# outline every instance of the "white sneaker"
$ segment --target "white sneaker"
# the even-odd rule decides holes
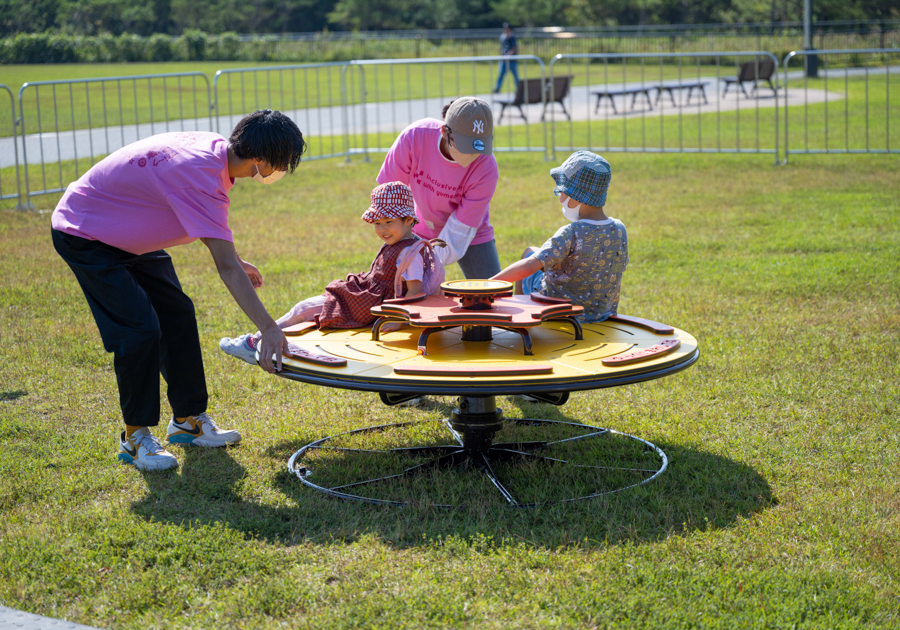
[[[257,365],[256,356],[256,349],[251,345],[250,339],[254,336],[248,333],[235,338],[224,338],[220,339],[219,346],[221,350],[227,354],[243,360],[252,365]]]
[[[220,430],[213,420],[205,412],[195,416],[191,416],[180,419],[173,417],[168,426],[167,439],[169,443],[188,444],[207,447],[220,447],[238,443],[241,438],[240,432],[233,430]]]
[[[538,399],[532,396],[522,394],[524,395],[518,395],[519,399],[525,402],[534,403],[538,403],[543,402]]]
[[[120,437],[120,449],[118,458],[121,463],[134,465],[138,470],[163,470],[178,467],[178,460],[163,448],[160,443],[150,432],[148,428],[141,428],[133,433],[130,437],[126,439],[124,430]]]

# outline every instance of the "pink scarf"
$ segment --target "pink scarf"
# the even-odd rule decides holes
[[[440,287],[446,277],[443,264],[432,248],[436,246],[444,246],[442,241],[435,239],[433,241],[423,240],[418,240],[402,252],[397,262],[397,269],[395,277],[395,296],[400,297],[402,293],[402,273],[407,270],[417,254],[421,252],[424,263],[423,286],[423,291],[427,296],[440,293]]]

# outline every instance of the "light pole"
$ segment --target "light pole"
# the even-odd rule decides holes
[[[812,17],[812,0],[804,0],[803,29],[804,36],[803,45],[805,50],[813,50]],[[816,54],[808,54],[805,56],[806,68],[806,76],[810,78],[817,78],[818,58]]]

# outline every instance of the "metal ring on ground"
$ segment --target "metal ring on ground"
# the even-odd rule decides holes
[[[660,448],[643,439],[610,429],[577,423],[538,419],[506,419],[504,429],[514,426],[534,426],[586,430],[585,434],[553,441],[500,442],[483,449],[465,449],[459,433],[451,428],[451,420],[445,419],[433,421],[416,421],[375,426],[353,430],[319,439],[304,446],[291,456],[288,463],[288,471],[298,477],[304,485],[332,497],[384,505],[407,506],[412,504],[444,508],[464,508],[466,504],[406,500],[381,496],[364,496],[355,489],[366,486],[375,487],[409,479],[415,483],[417,494],[431,486],[423,484],[422,476],[437,469],[476,469],[489,480],[491,485],[510,507],[527,508],[585,500],[615,493],[649,483],[667,470],[668,458]],[[510,462],[523,468],[536,463],[597,472],[598,477],[610,472],[632,477],[630,481],[575,496],[557,497],[552,500],[523,501],[518,489],[506,483],[497,472],[497,464],[503,465]],[[320,471],[319,465],[305,465],[303,458],[315,451],[327,451],[348,454],[364,454],[370,457],[381,454],[387,457],[431,457],[428,461],[417,463],[392,474],[335,485],[316,480],[328,477],[328,471]],[[626,448],[640,445],[642,452],[652,454],[658,463],[651,466],[636,464],[631,468],[621,461],[612,466],[576,464],[572,462],[539,454],[560,445],[570,446],[577,442],[584,444],[616,436],[625,441]],[[444,425],[457,444],[440,444],[384,449],[349,448],[340,446],[329,446],[328,442],[401,428],[429,425]],[[459,479],[457,484],[461,486],[465,480]],[[471,491],[467,487],[463,495]]]

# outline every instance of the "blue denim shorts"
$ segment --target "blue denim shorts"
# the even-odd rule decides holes
[[[544,276],[544,270],[539,270],[522,280],[523,295],[528,295],[534,292],[541,293],[541,287]]]

